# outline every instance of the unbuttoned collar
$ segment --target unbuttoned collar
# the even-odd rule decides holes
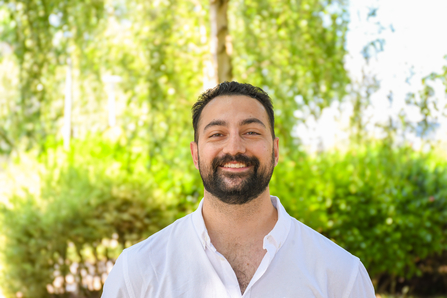
[[[270,196],[272,204],[278,212],[278,219],[272,231],[264,237],[264,249],[268,249],[268,243],[272,244],[276,249],[278,251],[285,241],[289,232],[291,223],[291,219],[277,197],[275,196]],[[202,213],[203,204],[204,200],[202,199],[196,211],[192,214],[192,218],[195,229],[200,240],[203,248],[212,247],[210,240],[204,221]]]

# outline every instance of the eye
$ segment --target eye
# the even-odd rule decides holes
[[[220,133],[216,133],[209,136],[211,137],[209,138],[218,137],[224,136]]]
[[[259,135],[259,133],[252,131],[250,131],[245,134],[252,135]]]

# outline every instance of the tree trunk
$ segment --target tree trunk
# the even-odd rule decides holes
[[[70,58],[68,58],[67,61],[66,83],[65,88],[65,93],[64,116],[63,139],[64,148],[68,151],[70,147],[71,131],[72,131],[71,124],[72,97],[72,63]]]
[[[211,46],[212,64],[214,72],[214,76],[213,80],[217,84],[226,81],[232,81],[232,72],[231,59],[230,57],[232,49],[230,38],[228,34],[228,26],[227,13],[229,0],[210,0],[210,9],[211,31]]]

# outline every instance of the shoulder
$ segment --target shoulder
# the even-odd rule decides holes
[[[191,219],[191,215],[187,215],[146,239],[124,250],[119,257],[110,274],[104,287],[105,291],[114,292],[118,292],[118,288],[124,293],[129,293],[118,297],[134,297],[133,293],[150,293],[153,289],[153,285],[157,283],[161,276],[163,276],[163,272],[160,272],[160,268],[166,268],[166,262],[170,262],[173,256],[182,254],[178,247],[188,247],[188,241],[194,241],[194,236],[195,232]],[[116,296],[106,296],[110,298]]]
[[[363,266],[359,259],[332,241],[316,231],[295,219],[292,218],[291,230],[285,244],[286,251],[289,258],[293,259],[294,264],[311,284],[317,284],[323,289],[327,289],[332,293],[329,297],[346,297],[351,291],[358,277],[359,271]]]
[[[187,237],[191,238],[195,232],[191,219],[191,214],[188,215],[178,220],[146,239],[126,249],[125,250],[128,262],[131,263],[133,268],[138,267],[147,267],[144,265],[150,265],[144,263],[156,259],[164,258],[167,254],[171,253],[173,249],[177,248],[180,243]]]
[[[178,248],[187,246],[189,241],[194,240],[194,227],[191,221],[191,214],[177,220],[173,223],[146,239],[124,250],[118,259],[112,271],[120,271],[119,274],[124,280],[129,279],[129,284],[143,286],[158,280],[159,276],[159,267],[163,267],[162,263],[170,259],[171,256],[179,252]]]
[[[320,233],[302,223],[294,218],[292,218],[292,224],[293,228],[291,231],[291,240],[295,239],[300,241],[303,250],[324,259],[333,260],[328,264],[337,263],[343,263],[345,266],[349,264],[356,267],[358,266],[359,259],[337,244]]]

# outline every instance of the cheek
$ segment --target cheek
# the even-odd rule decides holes
[[[255,154],[259,154],[261,156],[271,155],[273,146],[272,145],[267,143],[268,142],[258,142],[260,143],[254,145],[252,149]]]
[[[218,150],[212,146],[205,144],[206,145],[202,145],[198,151],[198,153],[199,159],[201,163],[208,163],[212,161],[214,157],[218,155],[219,150]]]

